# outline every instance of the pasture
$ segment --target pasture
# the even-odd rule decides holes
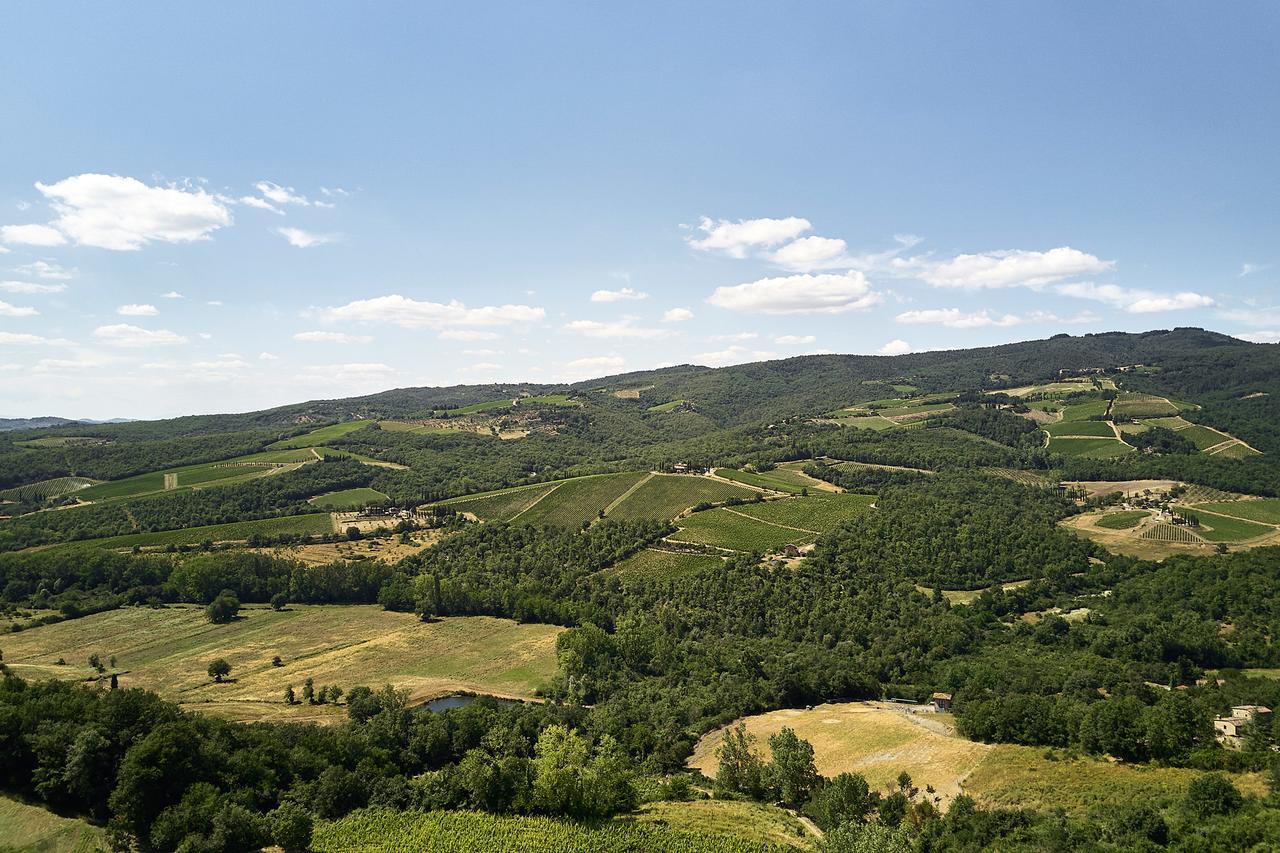
[[[677,399],[648,407],[646,411],[650,413],[664,413],[672,411],[686,405],[688,401]]]
[[[635,813],[618,818],[618,822],[633,822],[638,825],[689,834],[702,834],[778,846],[784,849],[812,850],[814,839],[806,826],[797,819],[793,813],[774,805],[750,801],[709,799],[682,802],[674,801],[660,801],[644,804]]]
[[[608,511],[607,517],[620,520],[661,519],[672,519],[694,506],[704,502],[713,503],[727,500],[732,497],[750,499],[759,493],[755,490],[697,475],[683,474],[655,474],[617,505]]]
[[[1110,411],[1113,416],[1137,419],[1173,416],[1179,413],[1179,407],[1163,397],[1137,392],[1120,392],[1113,401]]]
[[[364,428],[372,423],[372,420],[358,420],[333,424],[318,428],[304,434],[280,440],[267,447],[275,450],[283,449],[304,448],[321,445]]]
[[[1087,421],[1091,419],[1105,417],[1110,407],[1110,401],[1105,399],[1099,399],[1078,403],[1074,403],[1063,406],[1062,411],[1062,421]]]
[[[361,487],[326,493],[310,498],[307,502],[319,507],[339,510],[364,507],[369,505],[386,503],[389,499],[387,495],[372,488]]]
[[[62,817],[42,807],[27,804],[7,796],[0,796],[0,851],[37,851],[41,853],[103,853],[109,849],[102,829],[79,819]]]
[[[497,851],[501,853],[639,853],[643,851],[663,851],[667,853],[774,853],[781,848],[721,833],[719,825],[687,832],[673,830],[649,821],[621,818],[590,825],[545,817],[496,816],[478,812],[450,811],[395,811],[371,809],[352,813],[337,821],[317,825],[310,849],[316,853],[336,853],[357,850],[367,853],[399,853],[410,850],[422,853],[453,853],[466,850]]]
[[[88,654],[97,652],[104,661],[115,655],[120,686],[150,689],[186,708],[238,720],[321,720],[341,718],[346,710],[336,706],[284,705],[283,690],[290,683],[299,691],[306,677],[347,690],[361,683],[376,688],[386,683],[409,691],[413,702],[464,691],[528,699],[556,671],[555,641],[562,628],[486,617],[452,617],[425,624],[411,614],[387,612],[375,605],[292,605],[279,613],[264,606],[248,606],[232,624],[211,625],[198,605],[178,605],[162,608],[129,607],[27,630],[4,638],[5,661],[22,677],[86,680],[97,676],[86,664]],[[206,666],[214,658],[224,658],[232,665],[231,679],[219,685],[207,677]],[[274,655],[282,657],[283,667],[272,666]]]

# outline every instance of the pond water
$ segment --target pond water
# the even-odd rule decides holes
[[[416,706],[417,711],[437,712],[466,706],[478,700],[482,696],[456,694],[437,698]],[[505,699],[493,697],[486,697],[503,706],[508,706],[522,704],[517,700]]]

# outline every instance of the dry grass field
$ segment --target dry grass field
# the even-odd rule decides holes
[[[250,549],[262,553],[266,553],[278,558],[296,560],[310,566],[325,565],[340,560],[375,559],[388,564],[395,564],[405,557],[418,553],[443,538],[440,531],[427,530],[411,533],[409,544],[402,543],[398,536],[312,544]]]
[[[644,804],[633,814],[618,819],[686,833],[703,833],[799,850],[814,850],[815,837],[791,812],[773,805],[748,801],[707,799],[683,802],[661,801]]]
[[[41,853],[96,853],[108,850],[104,833],[101,829],[81,820],[62,817],[38,806],[29,805],[8,797],[0,797],[0,851],[37,851]]]
[[[974,743],[952,734],[949,714],[910,714],[882,703],[857,702],[823,705],[807,710],[782,710],[747,718],[747,730],[759,738],[757,746],[767,756],[767,737],[786,725],[814,745],[817,770],[827,777],[840,772],[858,772],[875,788],[887,788],[904,769],[921,790],[931,784],[945,803],[962,791],[987,805],[1016,806],[1047,810],[1061,808],[1078,814],[1099,803],[1125,801],[1161,803],[1180,798],[1199,770],[1126,765],[1094,758],[1053,758],[1042,748]],[[721,740],[720,730],[706,735],[698,744],[690,764],[713,777],[718,766],[715,751]],[[1261,773],[1233,774],[1232,779],[1243,792],[1265,795],[1266,785]]]
[[[280,613],[261,606],[247,607],[236,621],[227,625],[208,624],[200,607],[126,608],[25,631],[3,638],[5,660],[20,676],[34,678],[92,679],[95,675],[85,661],[95,651],[104,662],[115,655],[121,687],[143,687],[190,709],[242,720],[285,719],[324,719],[343,715],[344,708],[284,704],[282,696],[287,684],[299,690],[305,678],[347,690],[361,683],[375,688],[388,683],[409,691],[414,702],[462,691],[527,698],[556,671],[555,641],[562,628],[484,617],[453,617],[425,625],[410,614],[388,612],[375,605],[337,606],[292,605]],[[231,680],[217,685],[206,674],[209,661],[223,657],[232,665]],[[272,666],[275,655],[281,656],[283,667]]]

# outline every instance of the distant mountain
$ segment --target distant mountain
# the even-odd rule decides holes
[[[54,416],[45,416],[43,417],[21,418],[0,418],[0,431],[8,431],[69,426],[130,423],[133,419],[117,418],[105,420],[83,419],[70,419]]]

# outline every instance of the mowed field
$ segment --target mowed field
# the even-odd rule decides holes
[[[1053,452],[1068,456],[1072,456],[1084,458],[1109,458],[1134,452],[1134,447],[1114,438],[1083,438],[1058,436],[1049,438],[1048,448]]]
[[[913,715],[881,703],[857,702],[821,705],[808,710],[782,710],[746,718],[747,731],[759,739],[756,746],[767,756],[767,738],[787,726],[814,745],[817,770],[825,776],[854,771],[866,777],[872,788],[888,788],[904,769],[920,789],[930,784],[946,802],[962,791],[985,804],[1083,812],[1092,806],[1117,801],[1160,803],[1180,798],[1199,770],[1125,765],[1087,758],[1054,760],[1046,757],[1044,748],[979,744],[952,734],[948,715],[923,714]],[[716,730],[699,741],[690,764],[713,778],[718,767],[715,752],[723,734]],[[1233,775],[1233,781],[1245,792],[1263,794],[1266,787],[1261,773]]]
[[[95,853],[108,850],[103,830],[82,820],[62,817],[40,807],[23,803],[6,796],[0,796],[0,851],[31,851],[35,853]]]
[[[547,524],[565,527],[576,527],[593,520],[636,485],[649,475],[644,472],[628,472],[617,474],[594,475],[563,481],[544,497],[518,515],[520,522]]]
[[[359,508],[372,504],[385,503],[389,499],[387,495],[372,488],[362,487],[327,493],[311,498],[308,502],[316,506],[333,509],[340,509]]]
[[[812,464],[811,459],[799,462],[785,463],[772,470],[764,472],[748,472],[722,468],[715,471],[716,476],[753,486],[791,494],[799,494],[804,491],[823,491],[838,492],[842,490],[832,484],[805,474],[802,469],[807,465]]]
[[[104,662],[115,655],[120,686],[146,688],[186,708],[239,720],[323,720],[343,717],[344,707],[283,704],[283,691],[290,683],[299,691],[307,676],[320,685],[379,687],[387,683],[409,691],[414,702],[462,691],[527,698],[556,671],[555,641],[562,628],[486,617],[452,617],[425,624],[411,614],[388,612],[375,605],[291,605],[280,613],[263,606],[246,607],[237,621],[226,625],[209,624],[201,607],[180,605],[164,608],[130,607],[27,630],[4,638],[5,661],[18,675],[31,678],[92,679],[95,675],[85,661],[95,651]],[[231,679],[216,685],[206,674],[209,661],[224,657],[232,666]],[[280,668],[271,663],[276,654],[283,660]]]

